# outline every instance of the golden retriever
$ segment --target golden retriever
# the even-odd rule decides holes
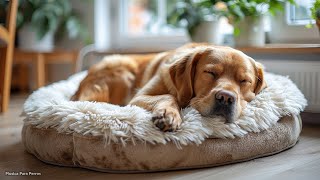
[[[137,55],[119,55],[107,56],[100,62],[89,69],[88,74],[80,84],[79,88],[71,100],[107,102],[122,105],[129,104],[141,107],[153,113],[153,122],[161,131],[174,131],[179,128],[182,121],[180,113],[180,109],[190,106],[199,111],[201,115],[208,117],[218,115],[224,116],[227,123],[232,123],[239,117],[243,109],[260,91],[266,87],[262,65],[240,51],[227,47],[193,43],[181,47],[174,50],[157,54]]]

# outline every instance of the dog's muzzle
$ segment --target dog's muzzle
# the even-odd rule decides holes
[[[232,123],[235,121],[236,101],[236,97],[234,93],[226,90],[221,90],[215,94],[215,106],[213,110],[213,114],[217,115],[221,115],[225,117],[226,119],[226,123]]]

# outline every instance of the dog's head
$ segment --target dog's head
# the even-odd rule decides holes
[[[246,104],[252,100],[260,91],[266,87],[262,65],[240,51],[227,47],[205,46],[187,49],[186,48],[187,54],[176,60],[169,68],[169,73],[176,92],[178,103],[181,108],[189,105],[196,109],[204,116],[211,117],[209,116],[220,115],[225,116],[227,124],[233,122],[238,118]]]

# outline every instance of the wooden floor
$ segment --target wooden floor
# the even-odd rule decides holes
[[[320,180],[320,126],[312,125],[304,125],[299,143],[293,148],[279,154],[242,163],[212,168],[156,173],[132,174],[119,174],[101,173],[83,169],[60,167],[46,164],[41,162],[31,155],[24,151],[24,147],[21,143],[21,139],[20,134],[22,126],[22,118],[19,116],[21,112],[22,106],[26,96],[14,96],[11,101],[9,112],[0,115],[0,179],[65,179],[111,179],[128,179],[132,180],[139,179],[179,179],[183,180],[190,179],[235,179],[239,180],[244,179],[279,179],[283,180],[292,179],[301,179],[305,180],[314,179]],[[5,176],[5,172],[21,172],[28,172],[41,173],[41,177],[21,176]]]

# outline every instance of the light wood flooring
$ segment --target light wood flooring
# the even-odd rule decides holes
[[[284,180],[301,179],[305,180],[314,179],[320,180],[320,125],[310,125],[304,124],[303,129],[299,143],[294,147],[282,153],[267,157],[261,158],[246,162],[218,167],[201,169],[155,173],[127,174],[114,174],[97,172],[78,168],[71,168],[61,167],[45,164],[26,152],[21,142],[21,130],[23,122],[21,117],[19,117],[26,96],[13,96],[10,103],[9,112],[0,115],[0,180],[5,179],[78,179],[127,179],[131,180],[156,179],[175,179],[179,180],[196,179],[216,179],[235,179],[239,180],[244,179],[279,179]],[[18,171],[41,173],[41,176],[5,176],[5,172],[20,172]],[[319,116],[309,116],[306,113],[305,117],[319,118],[318,121],[320,121]]]

